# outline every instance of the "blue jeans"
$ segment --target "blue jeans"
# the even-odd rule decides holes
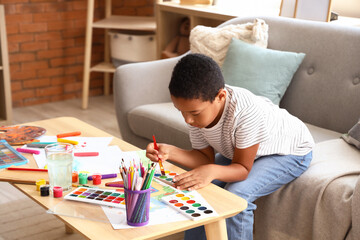
[[[247,179],[238,182],[226,183],[218,180],[214,180],[213,183],[224,188],[229,191],[247,200],[249,206],[244,211],[233,217],[226,219],[228,239],[233,240],[249,240],[253,239],[253,229],[254,215],[253,211],[257,208],[253,202],[260,197],[268,195],[301,175],[309,166],[312,159],[312,152],[311,152],[304,156],[286,155],[272,155],[260,157],[255,161]],[[206,239],[205,231],[203,226],[188,230],[186,230],[184,239],[189,240],[191,239],[196,240]],[[221,165],[229,165],[232,161],[217,153],[215,163]]]

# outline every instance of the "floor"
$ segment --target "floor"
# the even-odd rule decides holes
[[[63,223],[53,215],[47,214],[45,210],[8,183],[0,182],[0,240],[13,240],[22,239],[29,240],[49,240],[56,239],[75,240],[86,239],[78,233],[68,234],[65,233],[65,227]],[[17,124],[63,116],[70,116],[75,117],[107,132],[117,137],[121,138],[120,132],[116,120],[113,96],[100,96],[89,98],[89,107],[86,111],[81,109],[81,99],[76,99],[19,108],[13,108],[13,124]],[[179,233],[160,239],[163,240],[178,240],[183,239],[183,233]]]

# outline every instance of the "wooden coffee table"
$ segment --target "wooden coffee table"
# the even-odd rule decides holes
[[[189,220],[177,222],[126,229],[114,230],[109,223],[88,220],[79,218],[55,215],[65,223],[68,231],[75,230],[87,238],[92,239],[154,239],[166,236],[180,232],[199,226],[204,225],[206,231],[207,239],[214,240],[227,239],[226,223],[225,219],[235,215],[244,210],[247,206],[247,202],[243,199],[227,191],[212,184],[198,191],[217,212],[220,216],[203,219],[196,221]],[[23,192],[37,203],[46,209],[50,209],[64,199],[61,198],[45,197],[41,197],[34,184],[37,179],[45,178],[48,179],[47,173],[39,172],[32,172],[0,170],[0,181],[7,181]],[[66,117],[52,119],[28,123],[25,125],[41,126],[47,130],[47,135],[55,135],[59,133],[77,131],[81,131],[83,137],[112,137],[111,135],[75,118]],[[135,151],[140,149],[120,139],[114,137],[110,145],[117,145],[123,151]],[[180,173],[185,171],[171,163],[165,162],[164,167],[171,171]],[[37,167],[35,162],[30,154],[23,154],[31,161],[27,164],[21,167]],[[100,207],[99,214],[104,214]],[[102,181],[103,186],[106,181]]]

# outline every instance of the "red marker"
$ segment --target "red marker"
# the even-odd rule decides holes
[[[160,168],[162,176],[163,175],[165,175],[165,171],[163,165],[162,166],[162,162],[158,157],[158,161]],[[159,150],[158,145],[157,147],[155,136],[153,135],[154,146],[155,150]]]

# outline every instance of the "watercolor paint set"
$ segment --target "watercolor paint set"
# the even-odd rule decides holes
[[[79,187],[65,196],[64,199],[68,200],[77,201],[95,204],[114,207],[119,208],[125,208],[125,195],[122,189],[111,190],[107,189],[95,188]]]
[[[16,166],[25,164],[29,161],[6,142],[8,141],[4,140],[0,140],[0,168],[6,168],[12,166]]]
[[[178,193],[173,195],[162,197],[161,200],[166,204],[177,211],[181,213],[192,220],[198,220],[203,219],[209,217],[218,216],[215,210],[207,203],[205,199],[203,199],[199,193],[196,197],[191,194],[187,194],[178,192]]]

